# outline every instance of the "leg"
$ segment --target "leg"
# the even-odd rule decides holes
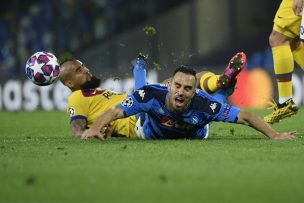
[[[279,100],[278,104],[274,104],[274,111],[270,114],[264,117],[265,121],[269,123],[273,123],[277,122],[286,117],[296,114],[298,110],[298,108],[294,103],[292,99],[292,73],[294,69],[294,60],[292,50],[292,48],[296,47],[296,44],[292,44],[293,39],[290,37],[284,35],[277,31],[273,30],[269,38],[269,42],[272,49],[274,65],[274,71],[276,76],[278,87]]]
[[[138,90],[138,89],[147,84],[146,77],[146,71],[147,57],[142,54],[139,54],[137,58],[131,63],[133,68],[134,82],[135,82],[134,87],[134,91]]]
[[[292,73],[294,69],[294,61],[290,44],[292,40],[292,39],[278,32],[274,31],[270,34],[269,41],[270,45],[272,48],[273,57],[274,65],[274,71],[277,79],[279,98],[279,103],[281,104],[288,100],[288,99],[292,98],[292,83],[291,81],[292,77]]]
[[[217,84],[219,76],[220,75],[215,75],[215,74],[211,72],[204,71],[202,72],[197,73],[196,77],[198,78],[197,88],[199,88],[206,92],[210,94],[213,94],[218,89]]]
[[[233,93],[234,87],[236,83],[236,78],[239,73],[244,69],[246,62],[246,56],[243,52],[239,52],[231,58],[226,68],[222,74],[220,75],[215,75],[214,73],[210,72],[201,72],[197,74],[197,78],[199,79],[198,89],[199,88],[206,92],[211,94],[215,93],[214,96],[221,95],[218,99],[223,102],[225,101],[227,97]]]
[[[274,18],[273,30],[269,38],[269,43],[272,49],[274,65],[274,71],[276,76],[278,87],[279,100],[277,104],[273,104],[274,109],[272,113],[264,117],[264,120],[269,123],[273,123],[278,122],[282,119],[288,117],[297,113],[298,107],[294,103],[292,99],[292,73],[294,69],[294,59],[303,67],[302,55],[298,53],[304,53],[300,51],[301,47],[297,39],[300,33],[301,20],[301,16],[296,16],[292,8],[293,8],[294,2],[292,1],[285,1],[283,0]]]
[[[139,54],[137,58],[131,62],[133,68],[134,82],[134,91],[135,91],[147,84],[146,77],[146,70],[147,58],[145,55],[141,54]],[[145,118],[145,113],[136,114],[136,116],[137,121],[140,117],[142,122],[144,122]],[[140,124],[142,124],[141,122]]]
[[[291,41],[291,46],[293,57],[296,62],[301,68],[303,71],[304,69],[304,46],[300,39],[299,38],[298,36],[297,38],[293,39],[292,43]]]

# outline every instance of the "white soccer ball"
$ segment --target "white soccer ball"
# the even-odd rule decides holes
[[[60,66],[56,57],[56,56],[49,52],[41,51],[43,52],[37,52],[34,54],[27,60],[25,69],[26,75],[34,84],[41,86],[46,86],[51,84],[57,80],[59,76],[60,72]]]

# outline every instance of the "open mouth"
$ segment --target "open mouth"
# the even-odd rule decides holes
[[[180,97],[176,97],[178,98],[175,98],[175,102],[177,107],[179,107],[183,106],[184,100],[184,99]]]

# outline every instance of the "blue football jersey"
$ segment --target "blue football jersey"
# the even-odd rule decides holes
[[[204,138],[206,133],[206,125],[213,121],[232,122],[237,122],[237,116],[240,110],[239,108],[221,102],[212,96],[198,89],[197,89],[195,94],[186,110],[180,114],[176,115],[171,113],[166,106],[166,99],[168,91],[167,85],[162,84],[146,85],[139,89],[132,94],[127,96],[123,102],[118,105],[123,110],[126,117],[143,112],[146,112],[143,128],[146,139],[163,139],[192,138]]]

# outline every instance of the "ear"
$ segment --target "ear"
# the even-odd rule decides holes
[[[171,88],[171,83],[172,85],[171,79],[167,81],[168,90],[169,89]]]
[[[64,85],[70,88],[73,88],[74,87],[74,83],[70,80],[66,80],[64,84],[66,84]]]

